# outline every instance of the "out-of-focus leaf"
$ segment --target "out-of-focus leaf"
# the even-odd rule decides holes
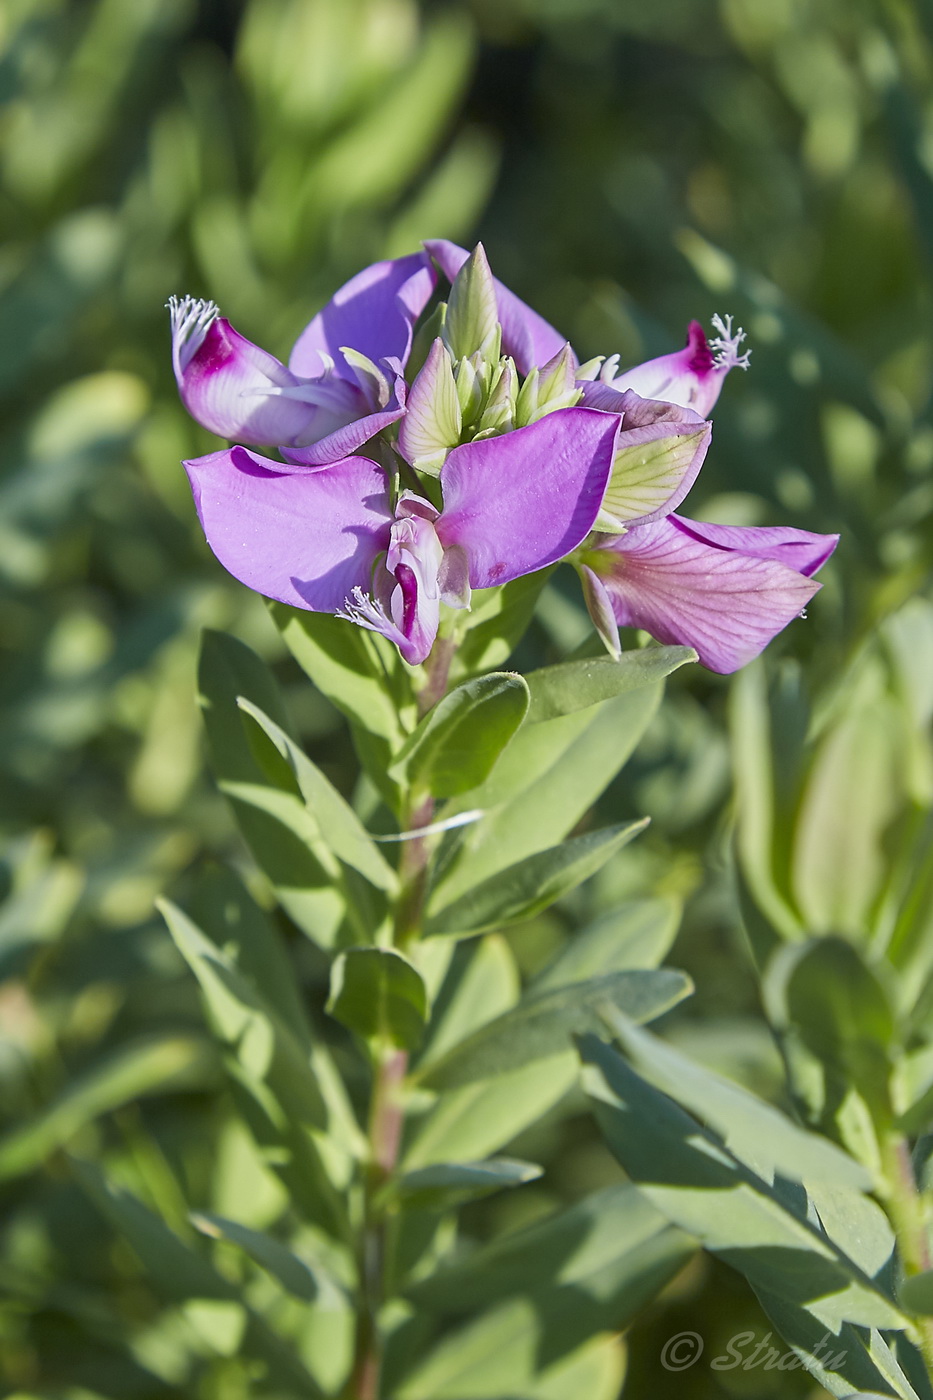
[[[306,1302],[313,1302],[318,1294],[318,1283],[313,1269],[284,1244],[268,1235],[214,1214],[203,1212],[192,1212],[190,1220],[200,1232],[210,1238],[227,1240],[239,1247],[256,1263],[273,1275],[287,1291]]]
[[[625,1012],[636,1021],[650,1021],[670,1009],[691,992],[693,986],[685,974],[671,969],[623,971],[527,995],[514,1009],[491,1021],[418,1073],[421,1080],[430,1087],[456,1088],[561,1052],[571,1036],[602,1027],[601,1014],[608,1006]]]
[[[333,964],[327,1011],[344,1025],[367,1039],[377,1038],[401,1049],[415,1049],[423,1036],[427,1010],[427,995],[422,977],[408,960],[395,950],[376,948],[353,948],[339,955]]]
[[[425,929],[428,934],[450,934],[466,936],[527,918],[544,909],[592,875],[646,827],[646,820],[608,828],[568,840],[561,845],[532,855],[499,872],[449,903],[443,902],[438,891],[429,898]]]
[[[405,1171],[451,1160],[475,1160],[497,1152],[557,1103],[576,1081],[578,1071],[575,1053],[568,1051],[527,1063],[517,1070],[499,1072],[490,1078],[441,1093],[436,1104],[419,1122],[401,1162],[401,1170]]]
[[[417,787],[423,786],[440,798],[456,796],[482,783],[524,719],[528,709],[528,688],[522,676],[511,673],[493,673],[466,682],[447,694],[424,718],[400,750],[391,771],[400,780]]]
[[[125,1047],[77,1078],[34,1119],[0,1139],[0,1181],[36,1168],[53,1151],[65,1145],[79,1129],[100,1115],[114,1110],[144,1094],[171,1092],[198,1084],[209,1061],[206,1044],[192,1037],[174,1036]]]
[[[460,942],[457,946],[445,980],[433,1004],[427,1044],[422,1054],[422,1063],[438,1057],[481,1026],[512,1007],[518,1001],[521,989],[519,972],[508,944],[502,936],[492,934],[480,939]]]
[[[531,698],[528,716],[529,723],[545,721],[584,709],[627,692],[657,683],[678,668],[697,659],[692,648],[651,646],[642,650],[624,652],[619,659],[608,656],[581,659],[533,671],[527,677]]]
[[[545,1360],[601,1331],[621,1330],[651,1301],[696,1251],[697,1242],[668,1222],[633,1185],[627,1184],[610,1186],[542,1219],[482,1246],[460,1261],[441,1267],[426,1278],[408,1287],[405,1294],[420,1307],[445,1314],[469,1313],[517,1295],[532,1299],[542,1323],[541,1355]]]
[[[389,1193],[410,1209],[445,1210],[470,1200],[478,1199],[505,1188],[523,1185],[540,1177],[544,1169],[535,1164],[508,1158],[489,1158],[484,1161],[441,1163],[403,1173],[390,1184]]]
[[[910,1275],[902,1281],[898,1292],[901,1303],[910,1312],[928,1316],[933,1314],[933,1269],[918,1274]]]
[[[471,610],[466,622],[467,627],[452,665],[452,675],[456,678],[487,672],[504,664],[530,623],[540,593],[553,570],[546,569],[536,573],[522,576],[502,586],[473,592],[471,602]]]
[[[681,910],[679,902],[669,896],[628,902],[602,915],[592,924],[572,935],[564,949],[534,980],[534,990],[563,986],[603,974],[633,969],[658,967],[673,944],[679,926]]]

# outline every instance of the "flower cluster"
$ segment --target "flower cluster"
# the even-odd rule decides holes
[[[437,239],[420,253],[370,266],[342,288],[301,334],[286,366],[239,334],[210,303],[172,299],[173,358],[180,394],[191,415],[210,430],[240,444],[185,463],[207,541],[225,569],[258,592],[298,607],[337,614],[390,638],[412,665],[428,658],[440,625],[441,607],[468,608],[472,590],[494,587],[567,558],[578,570],[593,621],[611,651],[619,652],[618,626],[642,627],[660,641],[693,646],[709,669],[729,673],[750,660],[801,611],[820,585],[811,580],[838,540],[789,528],[737,528],[694,523],[675,513],[695,479],[711,442],[708,418],[728,370],[749,363],[729,318],[715,319],[716,339],[692,322],[685,349],[621,372],[617,357],[581,364],[558,332],[493,277],[481,246],[472,253]],[[450,284],[449,298],[429,311],[441,273]],[[276,461],[249,449],[272,444],[281,454]]]

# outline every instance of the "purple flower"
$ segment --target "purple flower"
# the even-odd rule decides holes
[[[444,505],[440,511],[420,495],[404,490],[393,507],[385,471],[363,456],[350,456],[321,471],[294,470],[237,446],[186,463],[201,523],[210,547],[227,570],[251,588],[293,606],[342,615],[393,640],[410,664],[425,660],[437,633],[440,603],[467,607],[471,588],[487,588],[543,568],[572,553],[592,531],[613,465],[619,418],[584,408],[569,408],[505,436],[464,444],[451,451],[440,474]]]
[[[619,537],[599,536],[577,556],[590,611],[601,633],[613,644],[615,625],[643,628],[660,642],[693,646],[703,664],[715,672],[730,673],[756,657],[773,637],[798,615],[820,587],[811,577],[832,553],[839,537],[780,527],[730,527],[694,522],[672,513],[665,518],[633,526]]]
[[[611,651],[619,653],[618,626],[640,626],[662,641],[691,645],[710,669],[730,672],[756,655],[804,606],[819,586],[811,579],[838,539],[789,529],[740,529],[696,524],[674,514],[695,479],[711,442],[707,416],[731,367],[748,367],[730,318],[713,320],[719,335],[711,343],[693,322],[685,349],[619,373],[617,357],[581,365],[559,333],[493,277],[481,246],[472,253],[439,239],[419,254],[367,268],[343,288],[301,334],[287,367],[239,335],[208,303],[172,300],[174,363],[182,398],[196,419],[221,434],[254,445],[276,443],[285,461],[274,461],[238,446],[186,463],[202,525],[211,548],[230,573],[259,592],[295,606],[337,614],[393,640],[408,663],[418,664],[428,657],[440,625],[441,607],[468,608],[472,589],[492,587],[566,558],[578,568],[593,621]],[[409,386],[404,377],[416,324],[437,281],[429,254],[453,284],[449,298],[430,319],[437,335]],[[376,434],[384,436],[379,463],[357,453]]]
[[[411,347],[413,327],[435,288],[436,274],[426,254],[418,254],[368,267],[344,286],[300,334],[287,367],[238,333],[211,302],[171,298],[174,367],[182,400],[192,417],[217,435],[253,445],[278,445],[294,464],[317,467],[343,458],[403,416],[405,399],[403,372]]]

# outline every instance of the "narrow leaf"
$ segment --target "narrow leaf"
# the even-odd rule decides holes
[[[415,968],[397,951],[378,948],[353,948],[339,955],[333,966],[327,1011],[348,1028],[367,1038],[380,1038],[402,1049],[415,1049],[423,1036],[427,1012],[427,997],[424,982]]]
[[[486,779],[501,753],[523,721],[528,708],[528,689],[522,676],[511,673],[494,673],[464,683],[444,697],[421,722],[401,749],[391,771],[397,777],[417,786],[427,786],[436,797],[452,797],[475,787]]]

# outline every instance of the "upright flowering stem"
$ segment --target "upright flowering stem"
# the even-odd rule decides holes
[[[379,1400],[382,1366],[382,1343],[378,1319],[384,1298],[389,1219],[379,1196],[396,1167],[405,1119],[404,1082],[409,1058],[406,1051],[387,1046],[376,1049],[368,1131],[369,1159],[365,1177],[363,1219],[359,1251],[360,1303],[352,1374],[346,1392],[346,1400]],[[400,890],[394,920],[394,944],[402,950],[420,937],[430,855],[430,838],[418,835],[403,841],[399,866]],[[417,699],[421,718],[446,694],[451,663],[456,650],[456,640],[443,636],[437,640],[426,663],[427,680]],[[402,826],[405,833],[414,833],[430,823],[434,809],[433,797],[423,791],[409,790],[403,799]]]

